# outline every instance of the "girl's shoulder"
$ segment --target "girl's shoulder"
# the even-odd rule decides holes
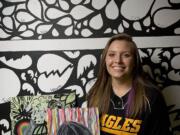
[[[164,105],[162,106],[166,105],[164,97],[161,90],[154,88],[148,88],[147,90],[146,88],[145,94],[146,92],[146,96],[151,106],[152,109],[152,106],[157,105],[155,106],[159,106]]]

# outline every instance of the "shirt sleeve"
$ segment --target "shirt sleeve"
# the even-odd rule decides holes
[[[167,106],[163,96],[160,92],[154,97],[154,100],[152,100],[151,107],[151,111],[147,119],[147,124],[145,128],[145,135],[173,135],[171,131],[170,124],[170,122],[168,112]]]

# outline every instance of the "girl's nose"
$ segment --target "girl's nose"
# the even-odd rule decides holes
[[[121,56],[119,55],[115,57],[115,62],[119,63],[122,62]]]

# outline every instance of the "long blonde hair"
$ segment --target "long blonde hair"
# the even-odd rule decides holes
[[[148,101],[144,90],[151,87],[151,83],[147,82],[143,75],[144,72],[143,72],[140,58],[137,47],[131,36],[128,35],[124,33],[121,34],[114,35],[112,38],[110,38],[102,53],[99,70],[97,77],[97,79],[95,83],[90,90],[87,97],[89,107],[94,107],[94,106],[98,107],[101,114],[104,114],[108,112],[109,105],[110,101],[110,97],[112,90],[112,81],[110,76],[108,72],[107,72],[105,60],[107,53],[108,50],[112,42],[116,40],[120,40],[127,41],[131,46],[133,51],[134,57],[135,65],[132,72],[133,80],[131,97],[128,100],[129,103],[127,109],[127,116],[131,117],[135,117],[141,114],[142,110],[147,108]]]

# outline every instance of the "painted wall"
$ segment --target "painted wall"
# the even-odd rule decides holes
[[[11,123],[9,115],[10,109],[10,105],[9,101],[10,97],[26,95],[39,95],[59,93],[63,90],[71,91],[75,90],[81,106],[85,104],[85,96],[96,79],[99,63],[101,53],[109,37],[117,33],[125,32],[132,35],[138,46],[139,50],[145,70],[150,74],[162,91],[165,97],[169,110],[169,114],[174,134],[176,135],[180,134],[180,103],[178,99],[180,96],[180,66],[179,62],[180,56],[180,2],[176,0],[126,0],[122,1],[118,0],[71,0],[67,1],[63,0],[1,0],[0,3],[0,91],[0,134],[5,135],[10,135]],[[24,108],[18,112],[21,114]]]

